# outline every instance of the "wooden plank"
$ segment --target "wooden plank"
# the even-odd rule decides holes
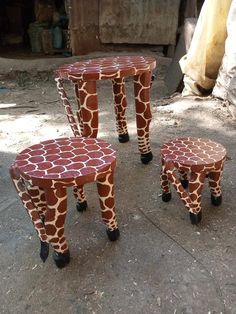
[[[178,17],[180,0],[130,0],[118,0],[114,1],[108,0],[99,0],[99,26],[100,38],[102,43],[119,43],[142,44],[169,45],[175,45],[176,41],[176,35],[178,24]]]
[[[70,24],[70,37],[72,52],[73,55],[85,54],[89,52],[99,50],[101,47],[99,39],[99,35],[98,16],[99,16],[98,9],[99,9],[97,0],[70,0],[68,5]]]

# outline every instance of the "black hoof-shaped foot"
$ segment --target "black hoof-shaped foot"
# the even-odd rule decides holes
[[[212,205],[217,206],[221,205],[222,201],[222,195],[221,195],[217,197],[213,195],[211,195],[211,201]]]
[[[171,193],[162,193],[162,201],[167,202],[169,202],[171,199]]]
[[[88,207],[87,202],[88,201],[85,201],[81,203],[77,202],[76,207],[77,211],[80,212],[86,211],[87,207]]]
[[[40,241],[41,245],[40,250],[40,257],[44,263],[47,259],[49,254],[49,244],[46,242]]]
[[[190,219],[192,224],[195,225],[199,223],[201,221],[202,217],[202,212],[200,211],[199,213],[195,214],[194,214],[190,212]]]
[[[118,227],[117,229],[116,229],[112,231],[111,231],[108,229],[106,230],[108,237],[110,241],[115,241],[119,238],[120,234]]]
[[[55,251],[54,250],[53,257],[54,261],[57,267],[60,268],[64,268],[70,261],[70,254],[69,250],[64,253],[59,253]]]
[[[124,143],[129,141],[129,134],[127,133],[125,134],[120,134],[118,135],[118,139],[120,143]]]
[[[153,155],[152,152],[150,152],[146,154],[141,154],[141,161],[143,164],[147,164],[153,159]]]
[[[184,179],[179,181],[181,182],[181,183],[184,189],[187,189],[188,187],[188,185],[189,181]]]

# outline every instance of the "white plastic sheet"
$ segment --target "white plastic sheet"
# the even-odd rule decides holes
[[[183,96],[188,95],[201,95],[201,90],[211,90],[214,86],[222,60],[224,54],[224,50],[226,35],[226,23],[228,14],[232,0],[205,0],[198,20],[189,51],[180,61],[181,70],[185,74],[184,79],[185,87],[183,92]]]
[[[224,100],[227,100],[236,106],[236,0],[233,0],[229,12],[227,22],[227,38],[225,44],[225,52],[219,72],[215,86],[212,94],[216,97],[220,98]]]

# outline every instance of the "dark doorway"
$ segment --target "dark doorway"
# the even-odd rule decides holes
[[[68,20],[64,4],[64,0],[0,0],[0,57],[17,58],[29,58],[50,56],[57,54],[61,54],[67,50],[68,24]]]

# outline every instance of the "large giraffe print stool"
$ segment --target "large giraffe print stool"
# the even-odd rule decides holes
[[[164,144],[161,148],[161,163],[162,161],[161,175],[162,201],[167,202],[171,200],[170,182],[172,183],[181,199],[189,211],[191,223],[196,224],[201,221],[202,214],[201,209],[201,194],[205,178],[209,177],[209,185],[211,193],[211,201],[213,205],[217,206],[221,204],[222,199],[222,195],[220,182],[223,170],[224,162],[226,158],[226,150],[222,145],[208,139],[187,137],[188,138],[178,138]]]
[[[76,138],[61,138],[53,140],[43,141],[24,150],[18,154],[14,163],[10,168],[10,174],[16,189],[32,221],[41,241],[41,247],[40,256],[45,262],[49,253],[49,243],[53,247],[54,251],[53,257],[56,264],[60,269],[69,263],[70,257],[69,250],[64,231],[64,227],[67,210],[67,187],[73,186],[75,195],[79,205],[87,205],[86,197],[83,191],[83,184],[96,181],[100,200],[102,218],[107,227],[107,235],[111,241],[115,241],[119,236],[119,230],[117,224],[115,211],[114,194],[113,175],[116,164],[116,154],[109,144],[101,140],[89,138]]]
[[[96,88],[96,80],[111,80],[113,88],[114,101],[116,118],[116,125],[119,142],[125,142],[129,141],[129,136],[125,114],[127,103],[125,92],[125,77],[134,76],[134,89],[136,113],[136,119],[138,140],[139,150],[141,154],[141,161],[145,164],[152,160],[152,154],[149,141],[149,127],[152,117],[150,107],[150,91],[152,71],[156,66],[156,61],[153,57],[137,56],[121,56],[117,57],[106,57],[81,61],[59,67],[56,71],[56,79],[58,91],[62,100],[68,120],[74,135],[77,136],[81,134],[85,137],[92,137],[96,138],[98,131],[98,100]],[[64,80],[68,80],[73,83],[76,101],[78,108],[75,116],[64,86]]]

